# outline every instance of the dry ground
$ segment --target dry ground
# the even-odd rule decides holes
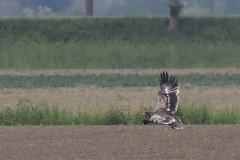
[[[80,159],[93,160],[108,160],[115,159],[134,160],[149,159],[174,160],[202,160],[206,159],[223,160],[231,159],[236,160],[240,160],[240,142],[239,140],[240,126],[185,126],[185,130],[174,130],[167,126],[152,125],[150,126],[123,126],[46,126],[24,127],[0,127],[0,151],[1,159],[6,160],[10,159],[15,160],[52,160],[76,160]]]
[[[23,99],[27,99],[33,102],[47,103],[49,105],[57,105],[69,111],[79,111],[80,108],[81,111],[100,110],[106,110],[110,107],[115,106],[119,107],[123,109],[137,110],[141,108],[141,106],[147,107],[151,106],[155,106],[158,91],[160,87],[124,87],[126,88],[117,87],[103,88],[91,86],[81,86],[83,87],[71,88],[52,88],[30,89],[0,89],[0,101],[1,107],[7,106],[9,107],[13,107]],[[240,107],[240,98],[239,100],[240,92],[240,86],[218,86],[220,87],[213,86],[209,87],[203,86],[198,87],[196,86],[187,86],[187,88],[183,84],[180,88],[180,106],[189,106],[193,104],[201,106],[204,105],[210,108],[220,109],[228,107]]]
[[[24,98],[25,98],[34,102],[42,102],[47,103],[50,105],[58,104],[59,106],[72,111],[78,111],[80,107],[82,110],[101,109],[106,109],[106,106],[115,106],[124,107],[128,109],[138,109],[142,106],[154,106],[155,104],[158,91],[158,87],[135,87],[123,88],[119,87],[103,88],[92,86],[81,86],[83,87],[71,88],[53,88],[31,89],[0,89],[0,100],[1,106],[9,106],[11,107],[15,105]],[[180,86],[180,105],[189,105],[194,104],[205,105],[209,107],[220,108],[239,106],[240,102],[239,95],[240,97],[240,86],[198,87],[184,84]],[[137,69],[130,69],[114,70],[110,69],[106,70],[86,69],[72,69],[70,70],[44,70],[26,71],[4,70],[0,70],[0,75],[4,74],[13,75],[55,75],[57,74],[62,75],[85,74],[110,74],[114,73],[129,74],[158,74],[164,70],[169,72],[171,75],[178,74],[187,74],[194,73],[207,74],[211,73],[226,74],[240,74],[240,69],[143,69],[145,70]]]

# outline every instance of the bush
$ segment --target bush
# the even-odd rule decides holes
[[[120,109],[116,108],[111,108],[106,112],[105,117],[105,124],[108,125],[116,125],[121,124],[126,125],[128,120],[127,119],[125,114]]]

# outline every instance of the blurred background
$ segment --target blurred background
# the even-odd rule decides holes
[[[67,16],[82,16],[86,15],[85,8],[85,0],[0,0],[0,17],[44,17]],[[145,15],[154,16],[165,16],[169,15],[169,0],[93,0],[93,4],[94,16],[147,16]],[[184,9],[182,10],[181,15],[192,16],[215,15],[238,15],[240,12],[240,0],[185,0],[179,2],[184,5]]]

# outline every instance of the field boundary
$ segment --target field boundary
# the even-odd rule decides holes
[[[121,74],[126,75],[130,74],[147,75],[155,75],[161,73],[162,71],[166,71],[170,73],[172,75],[177,75],[198,74],[218,74],[223,75],[227,74],[229,75],[236,74],[240,74],[240,69],[62,69],[60,70],[0,70],[0,75],[6,75],[27,76],[37,76],[42,75],[46,76],[55,75],[78,75],[76,74],[85,75],[89,75],[93,74],[97,75],[104,74]]]

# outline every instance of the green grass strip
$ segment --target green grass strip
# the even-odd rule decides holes
[[[132,110],[124,111],[120,107],[114,106],[110,106],[107,111],[99,111],[99,110],[88,112],[81,112],[81,110],[76,113],[68,112],[64,110],[60,110],[57,105],[51,106],[45,103],[35,103],[24,99],[12,108],[8,107],[1,107],[0,112],[0,125],[3,126],[41,125],[117,125],[121,124],[126,125],[143,125],[142,120],[149,119],[141,114],[147,110],[151,110],[152,107],[141,107],[136,111],[130,111]],[[240,124],[240,111],[236,108],[230,108],[222,110],[215,111],[210,109],[205,106],[197,106],[199,107],[194,106],[181,106],[181,110],[178,111],[177,114],[182,120],[185,125],[188,124]]]
[[[20,76],[0,75],[0,88],[31,88],[54,87],[75,87],[83,85],[95,85],[101,87],[113,87],[117,86],[122,87],[145,86],[158,86],[159,84],[158,80],[160,75],[139,75],[137,74],[131,75],[113,74],[109,75],[103,74],[101,75],[75,75],[65,76],[61,75],[45,76],[42,75],[38,76]],[[176,79],[177,78],[181,84],[188,83],[198,86],[210,86],[217,85],[215,86],[232,85],[239,85],[240,83],[239,78],[240,80],[240,75],[236,74],[232,75],[225,75],[211,74],[207,75],[193,74],[188,75],[176,75]]]
[[[168,31],[168,17],[118,17],[72,18],[0,18],[0,69],[21,69],[25,70],[46,69],[120,69],[133,68],[131,69],[168,68],[240,68],[239,58],[240,42],[240,16],[225,17],[180,17],[178,31],[173,33]]]
[[[6,126],[11,125],[11,126],[26,125],[116,125],[121,124],[125,125],[130,124],[141,124],[145,117],[141,114],[143,113],[139,111],[133,113],[127,112],[127,113],[118,108],[113,106],[108,108],[110,109],[105,112],[99,111],[95,111],[83,113],[80,109],[78,113],[67,112],[64,110],[60,110],[57,105],[51,106],[45,103],[35,103],[25,99],[24,98],[21,102],[12,108],[10,107],[1,107],[0,112],[0,125]],[[142,109],[145,110],[147,109]]]
[[[185,39],[183,38],[174,38],[173,40],[165,39],[159,39],[160,42],[152,44],[135,44],[122,41],[90,42],[78,43],[74,42],[62,43],[51,43],[43,42],[39,44],[35,42],[22,40],[18,42],[4,41],[0,42],[0,69],[29,70],[54,69],[147,69],[156,68],[154,69],[163,68],[240,68],[240,64],[238,60],[240,47],[240,41],[234,41],[224,40],[220,42],[206,42],[206,39],[200,40]]]

